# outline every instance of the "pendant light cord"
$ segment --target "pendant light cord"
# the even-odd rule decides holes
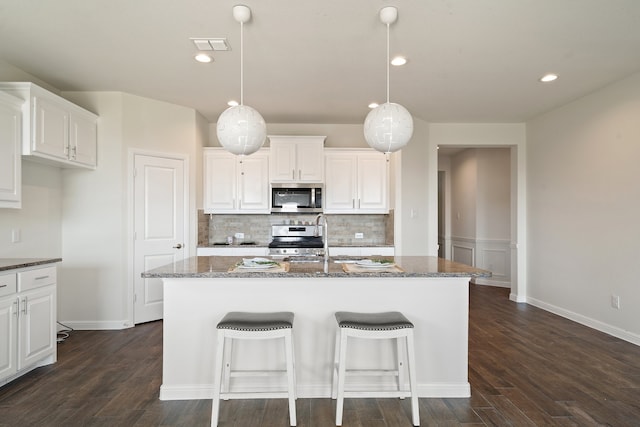
[[[240,54],[241,58],[240,69],[240,105],[243,105],[243,83],[244,77],[243,56],[243,22],[240,22]]]
[[[386,72],[387,70],[386,79],[386,84],[387,82],[386,89],[386,102],[389,103],[389,87],[390,73],[389,68],[390,50],[389,33],[390,29],[390,25],[391,24],[387,23],[387,40],[386,51],[387,55],[386,60]]]

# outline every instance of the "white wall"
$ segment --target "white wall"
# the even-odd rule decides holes
[[[60,266],[60,279],[58,299],[59,319],[70,326],[87,329],[113,329],[131,326],[133,316],[131,294],[132,281],[131,260],[132,255],[130,190],[131,182],[129,163],[133,149],[153,153],[166,153],[183,155],[188,158],[190,175],[191,202],[190,211],[190,237],[193,254],[197,238],[196,201],[196,180],[202,142],[206,137],[200,134],[202,123],[194,110],[132,95],[115,92],[67,92],[64,96],[99,115],[98,138],[98,167],[95,171],[69,170],[63,171],[63,189],[64,195],[62,228],[63,242],[63,262]]]
[[[510,241],[510,192],[511,188],[510,165],[510,150],[506,148],[484,148],[475,150],[478,163],[478,184],[476,230],[477,239],[501,240]]]
[[[476,150],[468,149],[451,158],[451,207],[452,213],[451,226],[452,239],[476,239],[476,220],[478,212],[477,206],[478,188],[478,163]]]
[[[429,208],[429,194],[435,192],[437,201],[437,169],[435,174],[431,173],[433,167],[437,168],[437,153],[431,149],[429,138],[429,123],[414,117],[414,131],[410,142],[399,153],[399,163],[396,172],[399,176],[399,185],[395,196],[396,200],[395,220],[400,222],[399,245],[396,249],[397,254],[408,256],[417,255],[437,255],[437,210],[433,213]]]
[[[62,215],[62,184],[61,169],[29,161],[23,161],[22,168],[22,209],[6,209],[0,208],[0,258],[43,258],[60,257],[62,253],[62,240],[60,224]],[[20,242],[12,243],[12,230],[18,230],[20,234]]]
[[[528,213],[529,259],[527,301],[636,343],[640,345],[640,257],[640,166],[640,73],[630,77],[527,123]],[[610,301],[612,293],[621,297],[621,310],[612,309]]]

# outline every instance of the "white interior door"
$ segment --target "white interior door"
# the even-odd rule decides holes
[[[140,277],[142,272],[167,264],[184,259],[185,255],[185,207],[186,181],[184,177],[184,160],[135,154],[134,159],[134,319],[135,324],[161,319],[163,315],[163,287],[160,279],[144,279]]]

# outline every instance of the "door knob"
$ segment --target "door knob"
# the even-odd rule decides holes
[[[182,248],[182,244],[177,244],[177,245],[172,248],[180,249]]]

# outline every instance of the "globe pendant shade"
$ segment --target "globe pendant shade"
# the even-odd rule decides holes
[[[237,155],[248,155],[257,151],[263,144],[266,138],[266,124],[263,118],[259,112],[253,108],[245,105],[239,105],[226,109],[218,118],[216,131],[219,142],[227,151]]]
[[[413,122],[412,117],[408,110],[399,104],[387,102],[370,111],[367,116],[364,123],[364,136],[368,145],[378,151],[387,153],[398,151],[408,143],[412,136],[413,130]]]

